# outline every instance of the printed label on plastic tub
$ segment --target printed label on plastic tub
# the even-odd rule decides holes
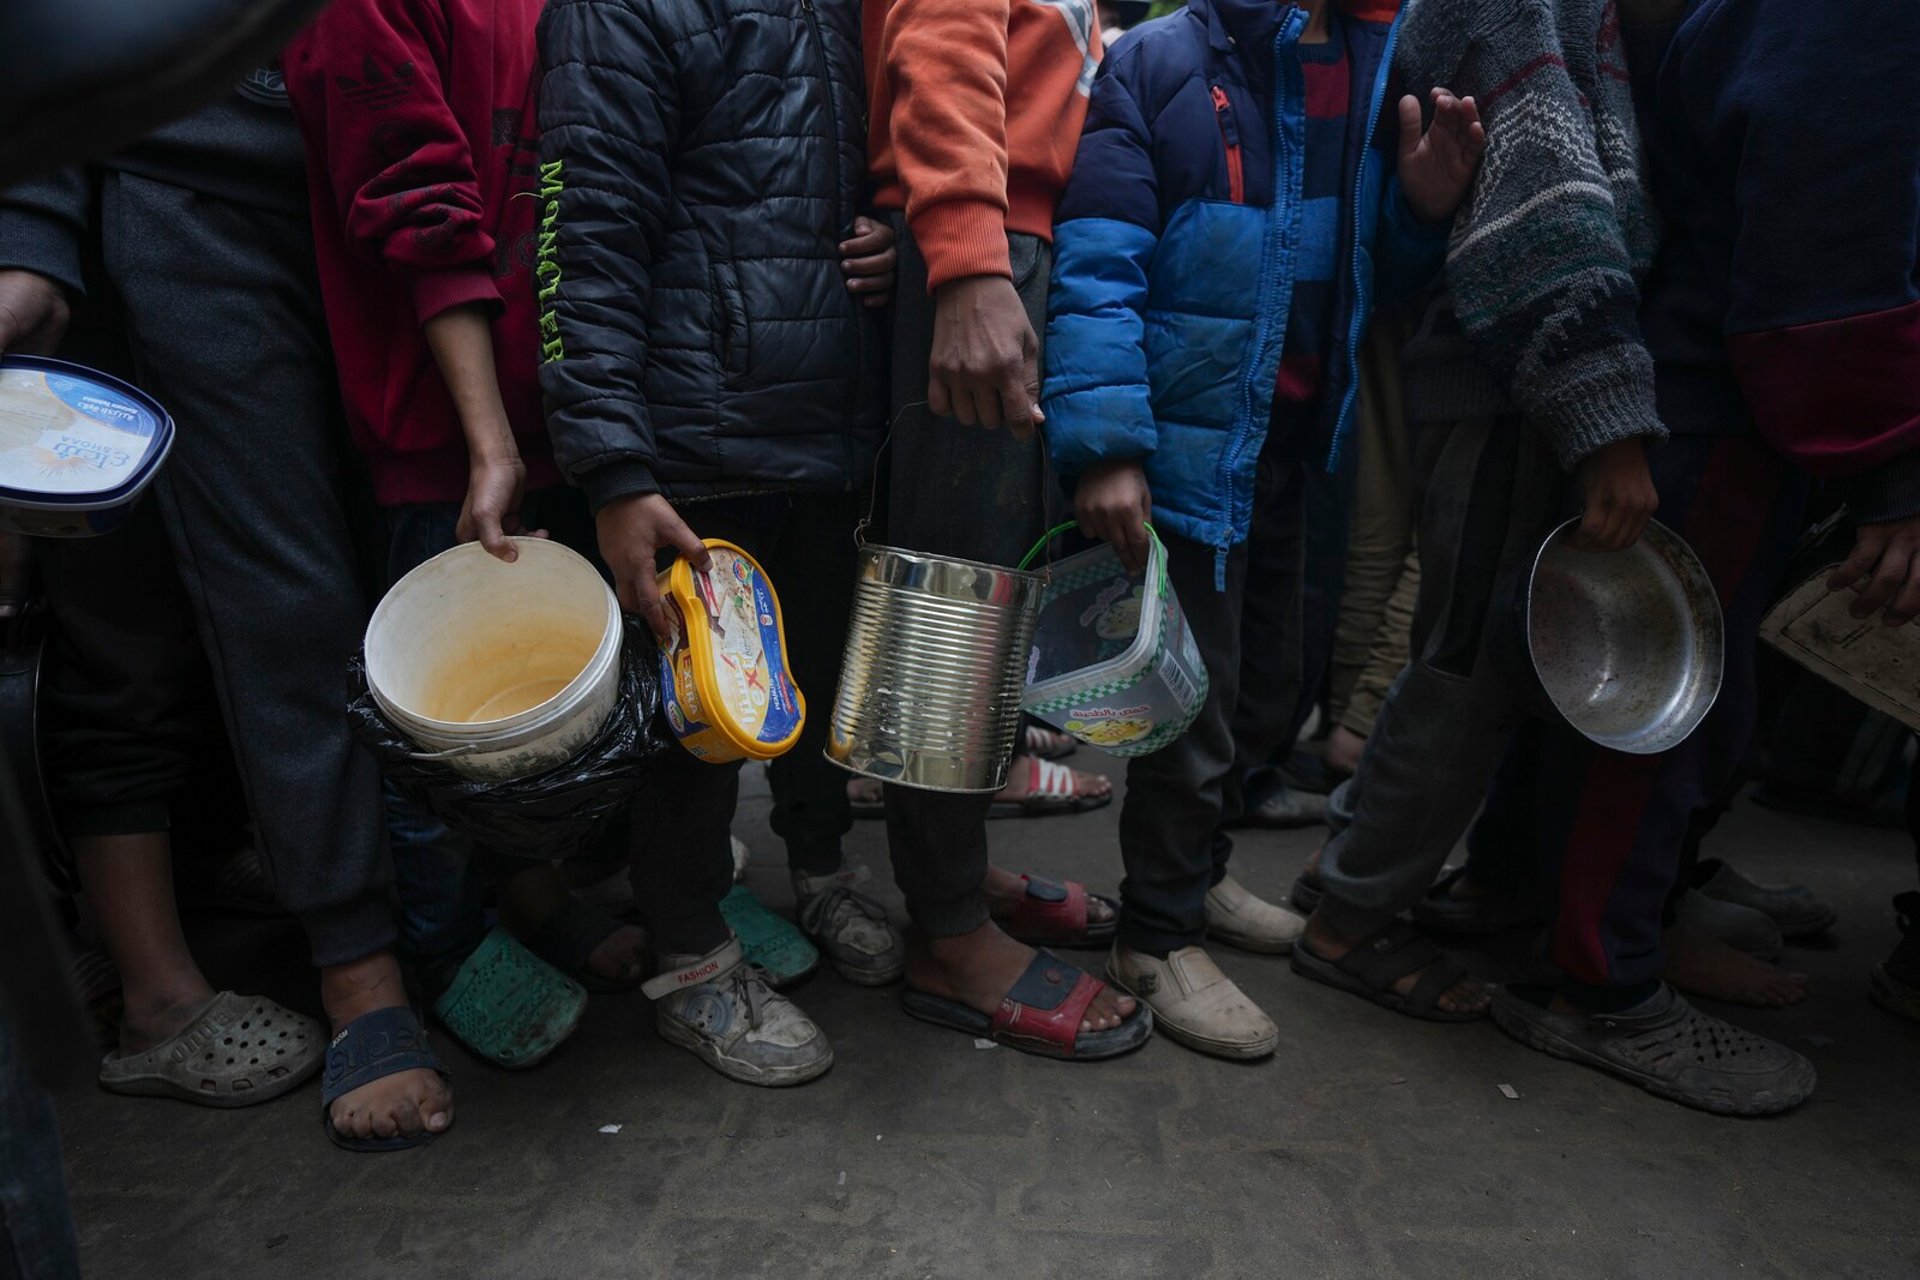
[[[1156,542],[1150,566],[1143,578],[1127,574],[1110,548],[1101,546],[1053,565],[1035,636],[1024,709],[1085,742],[1122,756],[1144,755],[1163,747],[1186,731],[1204,703],[1210,684],[1197,647],[1164,570],[1164,554]]]
[[[669,723],[684,747],[700,759],[719,763],[747,758],[770,759],[791,748],[804,723],[805,702],[787,667],[783,624],[777,597],[762,568],[744,550],[719,540],[707,540],[712,562],[707,573],[697,573],[683,560],[660,576],[663,594],[676,614],[676,635],[660,654],[664,681],[663,700]]]
[[[0,366],[0,488],[48,498],[93,496],[111,493],[135,479],[161,433],[161,418],[153,409],[108,382],[32,367]]]

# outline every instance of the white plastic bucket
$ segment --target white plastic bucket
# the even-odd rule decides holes
[[[416,567],[389,590],[369,621],[365,643],[367,679],[371,694],[394,725],[420,746],[470,777],[499,780],[529,776],[564,762],[596,735],[617,702],[623,630],[617,601],[590,562],[573,551],[544,539],[516,538],[519,560],[505,564],[474,543],[456,547]]]

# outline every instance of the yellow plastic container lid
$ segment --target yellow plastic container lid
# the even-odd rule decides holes
[[[805,700],[787,666],[783,619],[773,586],[759,563],[740,547],[720,539],[706,539],[712,558],[708,572],[698,573],[682,558],[658,576],[662,594],[675,618],[676,637],[662,649],[663,701],[670,725],[683,746],[701,760],[719,764],[743,759],[768,760],[788,751],[798,739],[805,721]]]

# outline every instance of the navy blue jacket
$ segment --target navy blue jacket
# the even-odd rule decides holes
[[[848,491],[867,481],[885,422],[884,338],[878,315],[845,287],[837,245],[851,230],[867,189],[865,101],[859,5],[842,0],[550,0],[537,29],[544,71],[539,90],[542,164],[539,279],[544,357],[541,377],[556,460],[597,509],[617,497],[657,491],[676,501],[746,491]]]
[[[1290,248],[1302,233],[1303,90],[1294,45],[1304,25],[1303,12],[1271,0],[1190,0],[1187,10],[1134,29],[1108,53],[1096,81],[1075,167],[1058,209],[1045,364],[1046,434],[1056,467],[1068,477],[1099,461],[1137,459],[1145,466],[1159,526],[1222,551],[1246,538],[1252,510],[1255,464],[1265,440],[1291,296]],[[1371,306],[1377,268],[1400,291],[1430,279],[1445,252],[1446,228],[1419,225],[1393,179],[1396,126],[1379,127],[1391,65],[1397,4],[1346,7],[1352,97],[1339,258],[1349,269],[1339,273],[1321,422],[1308,447],[1336,466],[1358,387],[1356,358]]]
[[[1920,5],[1862,0],[1698,0],[1672,33],[1636,33],[1630,59],[1643,89],[1642,128],[1666,238],[1643,292],[1642,327],[1658,368],[1661,416],[1676,433],[1757,430],[1768,442],[1811,474],[1849,481],[1856,516],[1881,520],[1920,513],[1920,115],[1912,107],[1920,81]]]

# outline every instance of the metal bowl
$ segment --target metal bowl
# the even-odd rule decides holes
[[[1567,541],[1580,522],[1576,518],[1557,526],[1536,551],[1522,597],[1522,631],[1530,670],[1552,711],[1595,744],[1629,754],[1652,755],[1679,746],[1714,705],[1723,675],[1725,635],[1719,599],[1703,565],[1679,535],[1652,521],[1634,547],[1609,553],[1576,550]]]

